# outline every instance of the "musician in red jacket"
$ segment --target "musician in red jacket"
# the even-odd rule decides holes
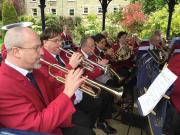
[[[63,27],[63,31],[64,32],[60,33],[61,38],[63,39],[65,44],[64,45],[65,50],[67,47],[67,49],[71,49],[75,51],[77,50],[77,46],[73,43],[73,39],[72,38],[70,29],[68,25],[64,25]]]
[[[105,132],[109,134],[112,134],[117,132],[116,129],[112,128],[108,123],[107,121],[112,118],[112,103],[113,97],[106,92],[107,91],[101,90],[100,99],[102,100],[101,109],[99,115],[99,119],[97,123],[97,128],[99,128],[103,130]],[[93,52],[94,52],[95,45],[94,40],[91,36],[89,36],[82,39],[80,45],[81,43],[81,47],[78,51],[82,53],[85,58],[85,59],[89,59],[95,62],[96,62],[101,65],[106,65],[108,62],[108,60],[102,59],[97,61],[97,59]],[[103,75],[103,71],[99,68],[100,67],[94,66],[94,70],[95,71],[91,72],[86,69],[85,70],[85,74],[90,78],[93,80],[97,79],[97,77],[99,77]],[[103,80],[107,79],[102,77]]]
[[[74,107],[72,103],[71,98],[76,90],[83,82],[85,78],[80,78],[83,72],[79,69],[70,71],[66,78],[64,91],[63,89],[56,98],[51,91],[55,91],[49,85],[48,80],[36,69],[40,68],[41,64],[39,62],[43,54],[41,47],[41,42],[37,34],[29,28],[16,27],[9,30],[6,34],[4,40],[7,52],[7,56],[5,60],[2,64],[0,70],[0,82],[4,82],[0,84],[0,123],[1,127],[15,128],[17,129],[37,131],[47,133],[52,133],[62,135],[61,128],[64,127],[69,127],[69,130],[73,130],[73,133],[82,134],[93,134],[91,130],[85,129],[80,127],[76,128],[76,126],[72,127],[71,123],[71,119],[72,115],[75,111]]]
[[[80,63],[82,58],[82,54],[76,52],[72,54],[71,58],[66,57],[66,56],[65,52],[61,51],[62,43],[63,42],[59,35],[59,33],[57,29],[51,28],[46,28],[42,35],[41,34],[41,39],[43,43],[43,48],[44,52],[43,59],[51,63],[51,64],[55,64],[65,68],[68,70],[77,68],[77,67]],[[74,115],[72,120],[73,124],[81,125],[81,126],[90,128],[93,126],[90,126],[91,124],[89,117],[86,114],[79,110],[78,109]],[[49,83],[50,81],[51,85],[58,87],[62,86],[62,83],[56,80],[50,75],[49,74],[49,65],[42,63],[42,65],[40,69],[39,69],[42,73],[46,75],[46,78],[49,78]],[[56,69],[50,69],[51,73],[55,75],[63,78],[65,77],[65,73],[63,71]],[[74,103],[81,102],[78,100],[80,100],[77,94],[78,92],[79,94],[80,90],[76,90],[75,95],[72,100],[73,100]],[[64,130],[63,130],[64,132],[66,131]],[[93,110],[96,111],[98,110]]]
[[[43,50],[44,52],[43,59],[47,61],[52,64],[56,64],[66,68],[66,69],[71,70],[69,69],[74,69],[78,66],[81,61],[81,59],[82,55],[78,53],[74,53],[70,59],[70,61],[62,51],[61,53],[60,47],[62,47],[62,44],[63,40],[59,35],[59,31],[53,28],[47,28],[43,33],[41,36],[41,39],[43,43]],[[63,84],[55,80],[55,78],[50,75],[48,71],[51,71],[51,73],[57,76],[64,77],[65,77],[65,73],[63,71],[53,68],[52,66],[50,70],[49,69],[49,65],[46,65],[48,64],[42,62],[42,66],[39,70],[48,78],[51,83],[51,85],[56,85],[57,87],[60,85],[62,85]]]

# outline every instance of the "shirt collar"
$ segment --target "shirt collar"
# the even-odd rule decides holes
[[[52,53],[48,52],[54,57],[57,61],[56,56],[56,55]],[[60,55],[59,56],[60,60],[65,64],[64,60],[62,59]],[[57,55],[58,55],[58,54],[57,53]]]
[[[28,72],[31,72],[25,69],[21,68],[13,64],[6,59],[5,59],[5,63],[9,66],[21,73],[23,76],[26,76],[28,74]],[[32,72],[32,71],[31,71]]]
[[[104,51],[96,46],[96,48],[97,48],[99,52],[103,52]]]
[[[81,49],[81,51],[85,58],[88,59],[89,56]]]

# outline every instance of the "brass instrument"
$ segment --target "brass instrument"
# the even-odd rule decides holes
[[[132,51],[130,49],[128,46],[129,45],[125,45],[121,47],[120,47],[116,53],[115,56],[115,61],[121,61],[129,59],[131,56]]]
[[[82,64],[84,68],[92,72],[93,72],[93,71],[95,67],[96,66],[100,68],[106,73],[108,69],[108,66],[104,66],[92,61],[93,60],[90,60],[85,58],[83,59],[81,64]],[[66,53],[66,57],[70,58],[74,52],[75,51],[70,50],[66,50],[60,47],[59,49],[64,52]]]
[[[86,85],[84,86],[83,84],[80,88],[80,90],[90,95],[90,96],[97,97],[98,97],[98,96],[103,88],[104,91],[105,90],[111,94],[112,94],[119,97],[120,96],[122,96],[123,92],[118,92],[112,89],[101,84],[87,78],[84,82],[85,84]],[[50,75],[56,79],[56,80],[61,82],[63,83],[65,82],[65,78],[59,76],[55,76],[55,75],[51,73],[51,67],[55,68],[62,71],[66,74],[68,73],[68,69],[65,68],[57,64],[52,64],[47,61],[45,61],[45,60],[41,58],[40,61],[45,63],[45,64],[49,65],[49,71],[48,71]],[[89,89],[89,87],[93,88],[91,89]],[[89,86],[88,88],[86,87],[84,87],[87,86]],[[96,90],[96,91],[94,90],[95,88]]]
[[[168,58],[168,51],[167,53],[164,49],[163,51],[163,48],[158,48],[151,50],[149,48],[148,52],[156,63],[160,64],[164,64]]]
[[[110,76],[115,76],[118,80],[118,82],[122,82],[120,81],[124,80],[124,77],[120,77],[110,66],[111,65],[106,65],[108,66],[103,66],[107,68],[106,72],[107,70],[107,72],[104,73],[106,74],[110,74]],[[103,59],[99,56],[98,56],[93,52],[92,51],[93,55],[98,59],[96,60],[101,60]]]

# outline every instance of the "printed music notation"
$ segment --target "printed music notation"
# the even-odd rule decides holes
[[[144,94],[138,98],[138,103],[140,106],[141,112],[143,116],[145,116],[152,112],[154,108],[165,94],[166,92],[169,88],[175,81],[177,78],[177,76],[167,68],[164,68],[156,78],[150,86],[145,94]]]

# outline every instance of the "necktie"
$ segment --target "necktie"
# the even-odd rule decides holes
[[[60,58],[59,55],[56,55],[56,58],[58,62],[61,66],[65,67],[65,65]]]
[[[105,56],[103,51],[101,51],[99,55],[101,58],[104,58]]]
[[[26,76],[31,82],[33,85],[37,90],[42,97],[43,97],[43,96],[39,87],[35,79],[34,78],[32,73],[28,73]]]

